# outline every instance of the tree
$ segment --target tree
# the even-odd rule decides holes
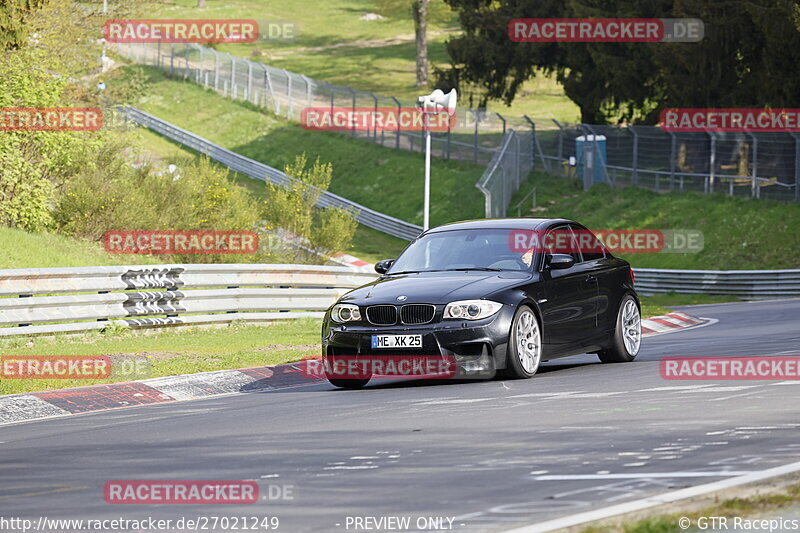
[[[427,30],[428,24],[432,19],[443,18],[449,15],[449,10],[442,0],[377,0],[376,4],[378,10],[382,15],[397,18],[407,17],[410,12],[414,24],[416,49],[416,86],[425,89],[428,85],[428,53]]]
[[[457,87],[482,104],[490,100],[513,101],[521,84],[541,72],[555,74],[569,98],[580,107],[582,123],[618,122],[656,123],[660,109],[667,107],[795,107],[800,89],[800,72],[795,68],[800,60],[800,34],[795,27],[797,4],[778,0],[761,0],[758,4],[733,0],[699,0],[631,2],[619,0],[445,0],[458,14],[464,34],[449,40],[446,46],[451,62],[449,68],[437,71],[440,85]],[[515,43],[507,35],[507,23],[514,18],[579,18],[583,17],[678,18],[699,18],[705,22],[705,37],[700,43]]]

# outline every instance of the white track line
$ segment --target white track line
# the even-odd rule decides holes
[[[790,464],[702,485],[669,492],[617,505],[538,523],[506,531],[505,533],[542,533],[579,525],[649,508],[692,498],[714,492],[800,471],[800,461]]]

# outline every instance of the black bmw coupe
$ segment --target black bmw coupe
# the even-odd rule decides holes
[[[397,259],[387,259],[374,265],[381,277],[346,294],[326,312],[322,330],[323,360],[344,356],[424,355],[450,357],[462,368],[481,370],[480,376],[490,376],[498,372],[505,378],[531,378],[542,361],[583,353],[596,353],[604,363],[633,361],[641,344],[640,306],[629,262],[612,256],[586,228],[572,220],[556,219],[507,218],[458,222],[430,229],[413,241]],[[371,375],[350,379],[328,375],[329,381],[336,386],[351,388],[363,387]]]

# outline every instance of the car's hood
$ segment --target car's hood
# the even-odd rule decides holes
[[[383,277],[371,283],[347,293],[340,301],[364,305],[408,303],[428,303],[441,304],[464,299],[483,298],[497,291],[523,283],[531,279],[531,274],[523,272],[493,272],[468,271],[464,272],[431,272],[415,274],[407,274]],[[398,300],[398,296],[405,296],[405,299]]]

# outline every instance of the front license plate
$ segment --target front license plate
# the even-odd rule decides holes
[[[422,335],[372,335],[371,345],[373,349],[400,348],[422,348]]]

